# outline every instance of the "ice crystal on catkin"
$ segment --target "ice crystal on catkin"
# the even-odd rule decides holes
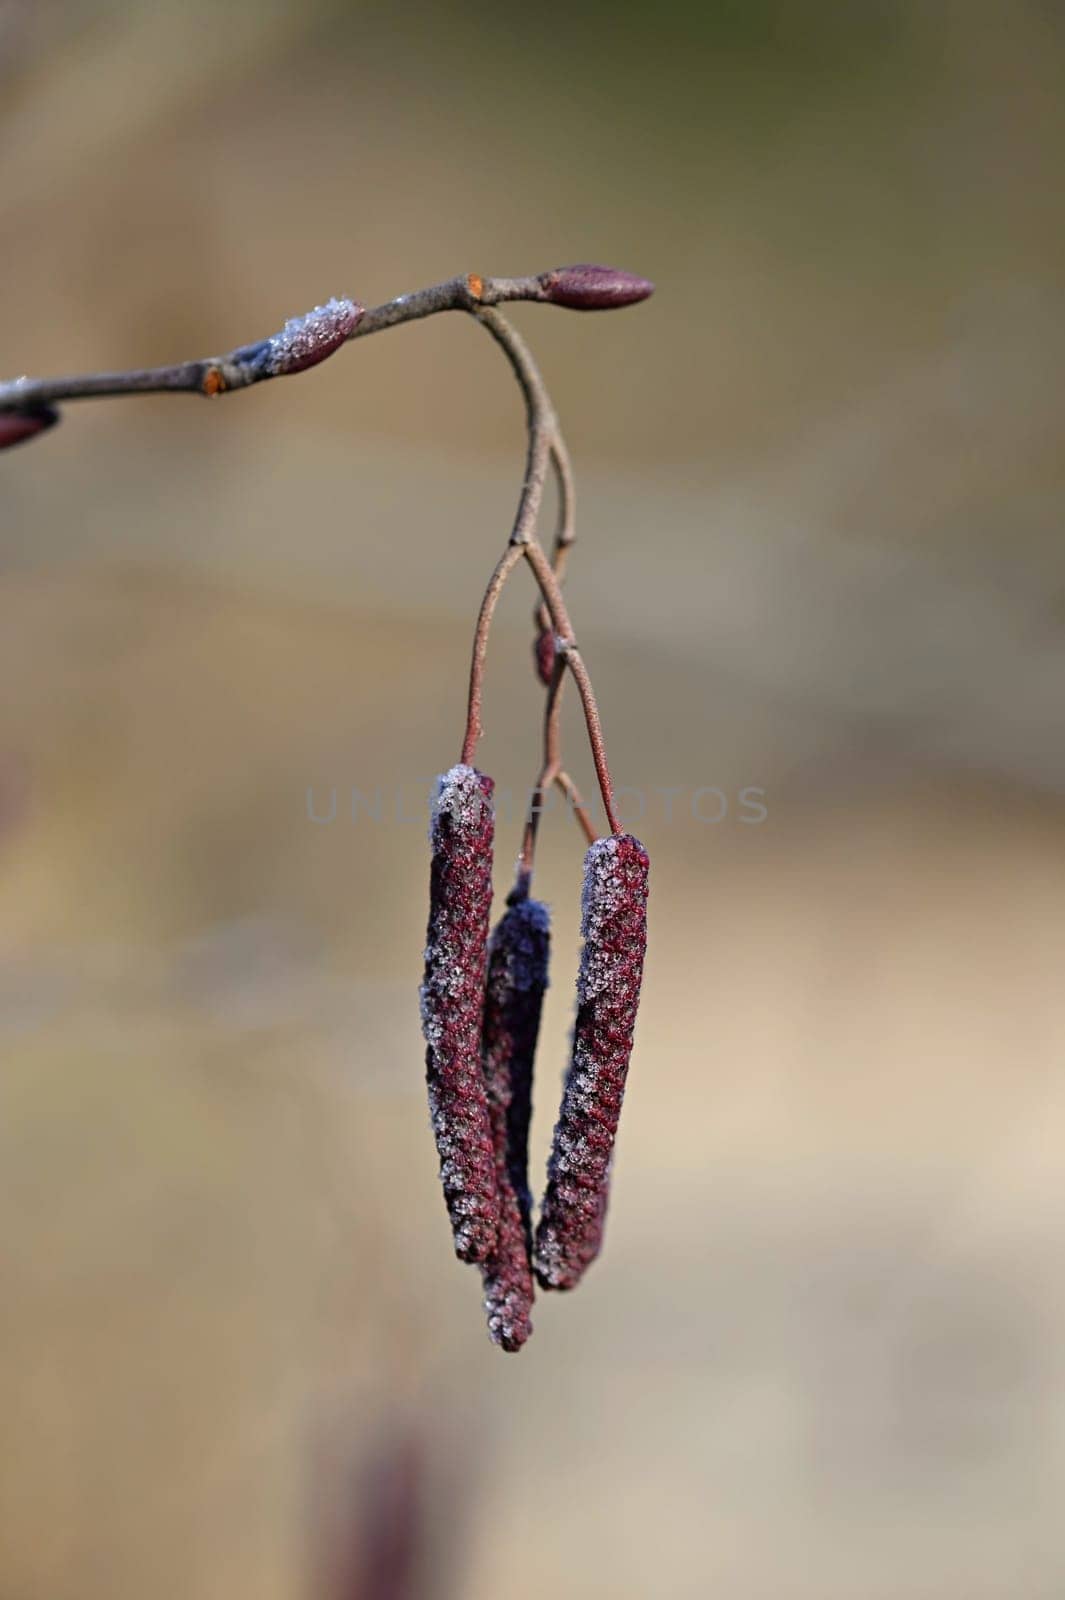
[[[594,842],[586,854],[581,929],[584,940],[577,984],[577,1013],[571,1058],[548,1166],[548,1181],[535,1243],[536,1274],[544,1289],[573,1289],[601,1248],[609,1190],[610,1167],[632,1046],[646,944],[646,912],[649,861],[643,846],[632,835],[618,835]]]
[[[495,1154],[481,1056],[493,845],[492,780],[468,765],[457,765],[437,780],[429,833],[432,848],[430,906],[421,1001],[430,1113],[441,1165],[441,1179],[452,1226],[456,1253],[462,1261],[484,1262],[496,1245],[499,1209]]]
[[[500,1220],[496,1248],[482,1267],[489,1334],[506,1351],[518,1351],[532,1332],[530,1316],[534,1293],[531,1265],[531,1197],[528,1185],[528,1145],[534,1058],[548,973],[549,915],[546,905],[527,898],[517,898],[496,926],[490,943],[484,1017],[483,1060],[500,1200]]]

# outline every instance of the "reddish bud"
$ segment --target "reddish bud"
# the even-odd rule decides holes
[[[494,1144],[489,1118],[481,1053],[493,847],[492,780],[468,765],[457,765],[437,780],[429,831],[432,848],[430,907],[421,1002],[431,1120],[441,1164],[441,1179],[453,1230],[456,1254],[464,1261],[483,1262],[495,1246],[499,1211]]]
[[[649,297],[654,292],[654,284],[647,279],[609,267],[587,264],[581,264],[547,271],[538,278],[545,297],[551,303],[579,310],[594,310],[611,309],[637,303]]]
[[[266,342],[265,368],[270,376],[298,373],[319,363],[336,351],[352,334],[363,316],[364,308],[352,300],[335,298],[303,315],[288,320],[282,329]]]
[[[50,405],[38,404],[20,410],[0,411],[0,450],[19,444],[47,431],[58,423],[61,414]]]
[[[586,854],[581,931],[584,938],[577,984],[578,1007],[572,1053],[548,1167],[548,1180],[534,1248],[537,1276],[544,1289],[572,1290],[601,1249],[609,1191],[610,1166],[629,1064],[646,948],[646,909],[649,861],[643,846],[630,834],[596,840]]]
[[[497,1246],[482,1268],[490,1338],[508,1352],[518,1351],[532,1332],[530,1316],[534,1293],[531,1265],[531,1204],[527,1168],[533,1066],[544,993],[547,986],[549,943],[549,914],[545,904],[524,898],[511,905],[493,932],[489,952],[483,1032],[483,1061],[501,1207]]]
[[[551,685],[557,650],[555,635],[551,629],[544,629],[538,635],[533,644],[534,661],[538,678],[546,687]]]

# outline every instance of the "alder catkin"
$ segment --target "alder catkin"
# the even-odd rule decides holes
[[[500,1220],[496,1247],[482,1267],[489,1336],[506,1351],[518,1351],[533,1331],[530,1317],[534,1294],[531,1266],[531,1197],[528,1185],[528,1144],[534,1059],[544,994],[548,982],[549,912],[542,902],[520,897],[509,907],[492,934],[489,950],[483,1030],[483,1062],[500,1200]]]
[[[545,1289],[565,1290],[574,1288],[601,1248],[609,1190],[610,1166],[631,1052],[646,944],[646,913],[649,861],[642,844],[630,834],[596,840],[586,853],[581,928],[584,940],[577,983],[578,1005],[571,1058],[548,1166],[548,1180],[534,1246],[537,1278]]]
[[[421,1010],[426,1049],[426,1073],[431,1119],[441,1164],[441,1177],[458,1257],[467,1262],[483,1263],[495,1247],[500,1210],[495,1157],[481,1056],[494,829],[492,780],[468,765],[459,764],[438,779],[432,805],[430,835],[432,850],[430,901]]]

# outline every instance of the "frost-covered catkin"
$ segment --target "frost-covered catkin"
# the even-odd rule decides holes
[[[468,765],[457,765],[437,780],[430,825],[432,851],[430,907],[420,1008],[426,1045],[426,1072],[432,1125],[441,1162],[441,1179],[452,1226],[456,1253],[463,1261],[483,1263],[496,1245],[499,1211],[495,1156],[481,1057],[493,843],[492,780]]]
[[[518,1351],[532,1332],[530,1316],[534,1293],[531,1265],[531,1203],[527,1167],[533,1067],[544,994],[548,981],[549,915],[546,905],[524,897],[511,905],[493,932],[490,943],[484,1017],[483,1061],[500,1199],[500,1221],[496,1247],[482,1267],[489,1335],[508,1352]]]
[[[582,908],[583,945],[577,984],[578,1006],[571,1059],[548,1167],[548,1180],[534,1246],[537,1277],[544,1289],[571,1290],[600,1251],[609,1194],[610,1166],[632,1046],[646,944],[646,911],[649,859],[642,845],[632,835],[618,835],[593,842],[586,855]]]

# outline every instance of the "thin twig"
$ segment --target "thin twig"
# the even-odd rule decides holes
[[[285,371],[266,370],[261,359],[270,338],[217,355],[160,367],[35,379],[23,376],[0,384],[0,411],[56,401],[151,393],[191,393],[212,396],[246,387],[267,378],[287,375]],[[405,323],[445,311],[472,311],[508,302],[524,301],[543,302],[551,298],[546,275],[516,278],[483,278],[471,273],[397,298],[360,313],[355,325],[345,331],[338,343],[348,342]]]
[[[511,543],[504,552],[494,570],[481,603],[475,633],[470,670],[466,725],[461,756],[462,764],[472,764],[477,744],[482,732],[483,676],[490,626],[496,604],[511,570],[522,559],[523,551],[521,543]]]
[[[577,786],[565,770],[561,770],[555,776],[554,783],[566,797],[569,807],[582,830],[588,844],[594,843],[598,837],[598,832],[582,800]]]
[[[545,795],[561,769],[561,748],[560,725],[561,693],[565,672],[565,649],[559,649],[556,655],[545,704],[542,767],[530,800],[519,859],[518,872],[519,884],[531,880],[539,821],[544,805]]]
[[[552,564],[559,581],[563,581],[568,561],[568,552],[576,540],[575,505],[575,484],[568,450],[556,424],[551,450],[551,459],[558,493],[558,508],[555,535],[552,552]],[[549,628],[549,614],[544,603],[540,601],[534,613],[534,622],[540,634]]]
[[[614,806],[613,789],[598,710],[590,678],[577,646],[561,590],[550,562],[538,542],[531,538],[524,546],[525,556],[539,585],[561,648],[565,645],[565,662],[575,680],[582,703],[594,764],[608,822],[612,832],[616,834],[623,830]]]

